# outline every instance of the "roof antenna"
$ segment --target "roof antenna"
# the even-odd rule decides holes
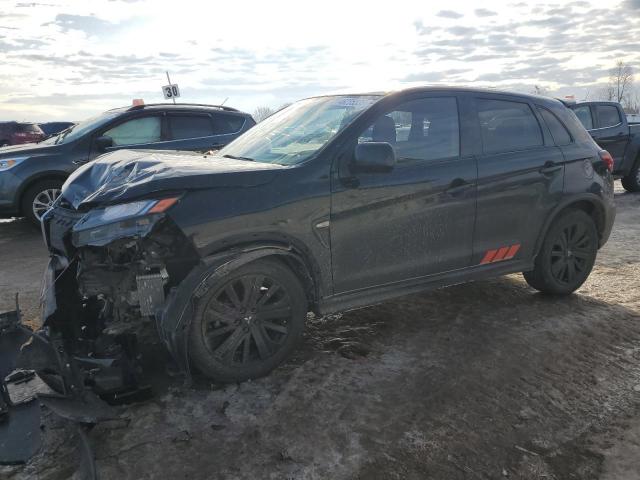
[[[225,104],[229,97],[226,97],[222,103],[219,105],[222,106]]]

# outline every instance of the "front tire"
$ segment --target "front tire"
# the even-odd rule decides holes
[[[530,286],[544,293],[559,295],[567,295],[578,289],[588,277],[594,265],[597,253],[599,237],[594,221],[585,211],[571,209],[562,214],[554,221],[547,234],[535,262],[534,270],[523,273],[525,279]]]
[[[51,206],[61,193],[62,181],[54,179],[40,181],[29,188],[25,193],[22,200],[22,214],[26,217],[35,225],[39,227],[41,217]]]
[[[295,274],[283,264],[277,261],[265,259],[245,265],[227,275],[214,284],[197,303],[189,337],[189,351],[192,362],[205,375],[215,380],[225,382],[238,382],[266,375],[280,364],[296,347],[302,339],[307,311],[307,301],[305,291]]]
[[[621,182],[623,187],[629,192],[640,192],[640,160],[637,160],[635,166],[631,170],[628,175],[622,178]]]

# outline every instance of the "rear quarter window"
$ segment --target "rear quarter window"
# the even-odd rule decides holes
[[[171,115],[168,117],[172,139],[177,140],[204,137],[214,135],[211,119],[208,115],[186,115]]]
[[[545,123],[549,130],[556,145],[561,146],[569,145],[572,140],[571,136],[567,129],[559,119],[550,111],[543,107],[537,107]]]
[[[527,103],[503,100],[477,99],[477,105],[482,137],[484,152],[491,153],[515,151],[543,145],[543,139],[539,124],[531,108]]]
[[[243,126],[245,122],[245,118],[241,116],[222,114],[213,114],[212,117],[213,118],[214,132],[215,135],[231,134],[240,131]]]

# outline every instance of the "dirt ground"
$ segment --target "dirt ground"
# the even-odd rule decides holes
[[[518,274],[415,295],[337,316],[310,319],[305,343],[292,360],[264,379],[237,385],[212,385],[200,379],[190,390],[173,384],[150,401],[119,408],[120,420],[97,425],[91,433],[101,479],[498,479],[640,479],[640,195],[625,194],[617,187],[618,214],[612,237],[600,253],[594,273],[577,294],[567,298],[551,298],[535,293]],[[46,258],[40,237],[23,220],[0,224],[0,309],[12,308],[14,291],[20,290],[22,306],[28,318],[37,317],[40,275]],[[44,450],[26,466],[0,468],[0,479],[56,479],[73,478],[76,465],[73,431],[50,415],[44,415]]]

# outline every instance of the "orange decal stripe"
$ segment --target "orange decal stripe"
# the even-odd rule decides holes
[[[504,260],[508,260],[513,258],[517,253],[519,250],[521,245],[520,244],[516,244],[512,246],[511,246],[509,250],[504,258]]]
[[[508,251],[509,251],[510,247],[501,247],[497,252],[495,256],[492,261],[493,262],[499,261],[503,260]]]
[[[493,249],[495,250],[488,250],[485,255],[480,264],[485,264],[490,263],[493,259],[497,252],[497,250]]]

